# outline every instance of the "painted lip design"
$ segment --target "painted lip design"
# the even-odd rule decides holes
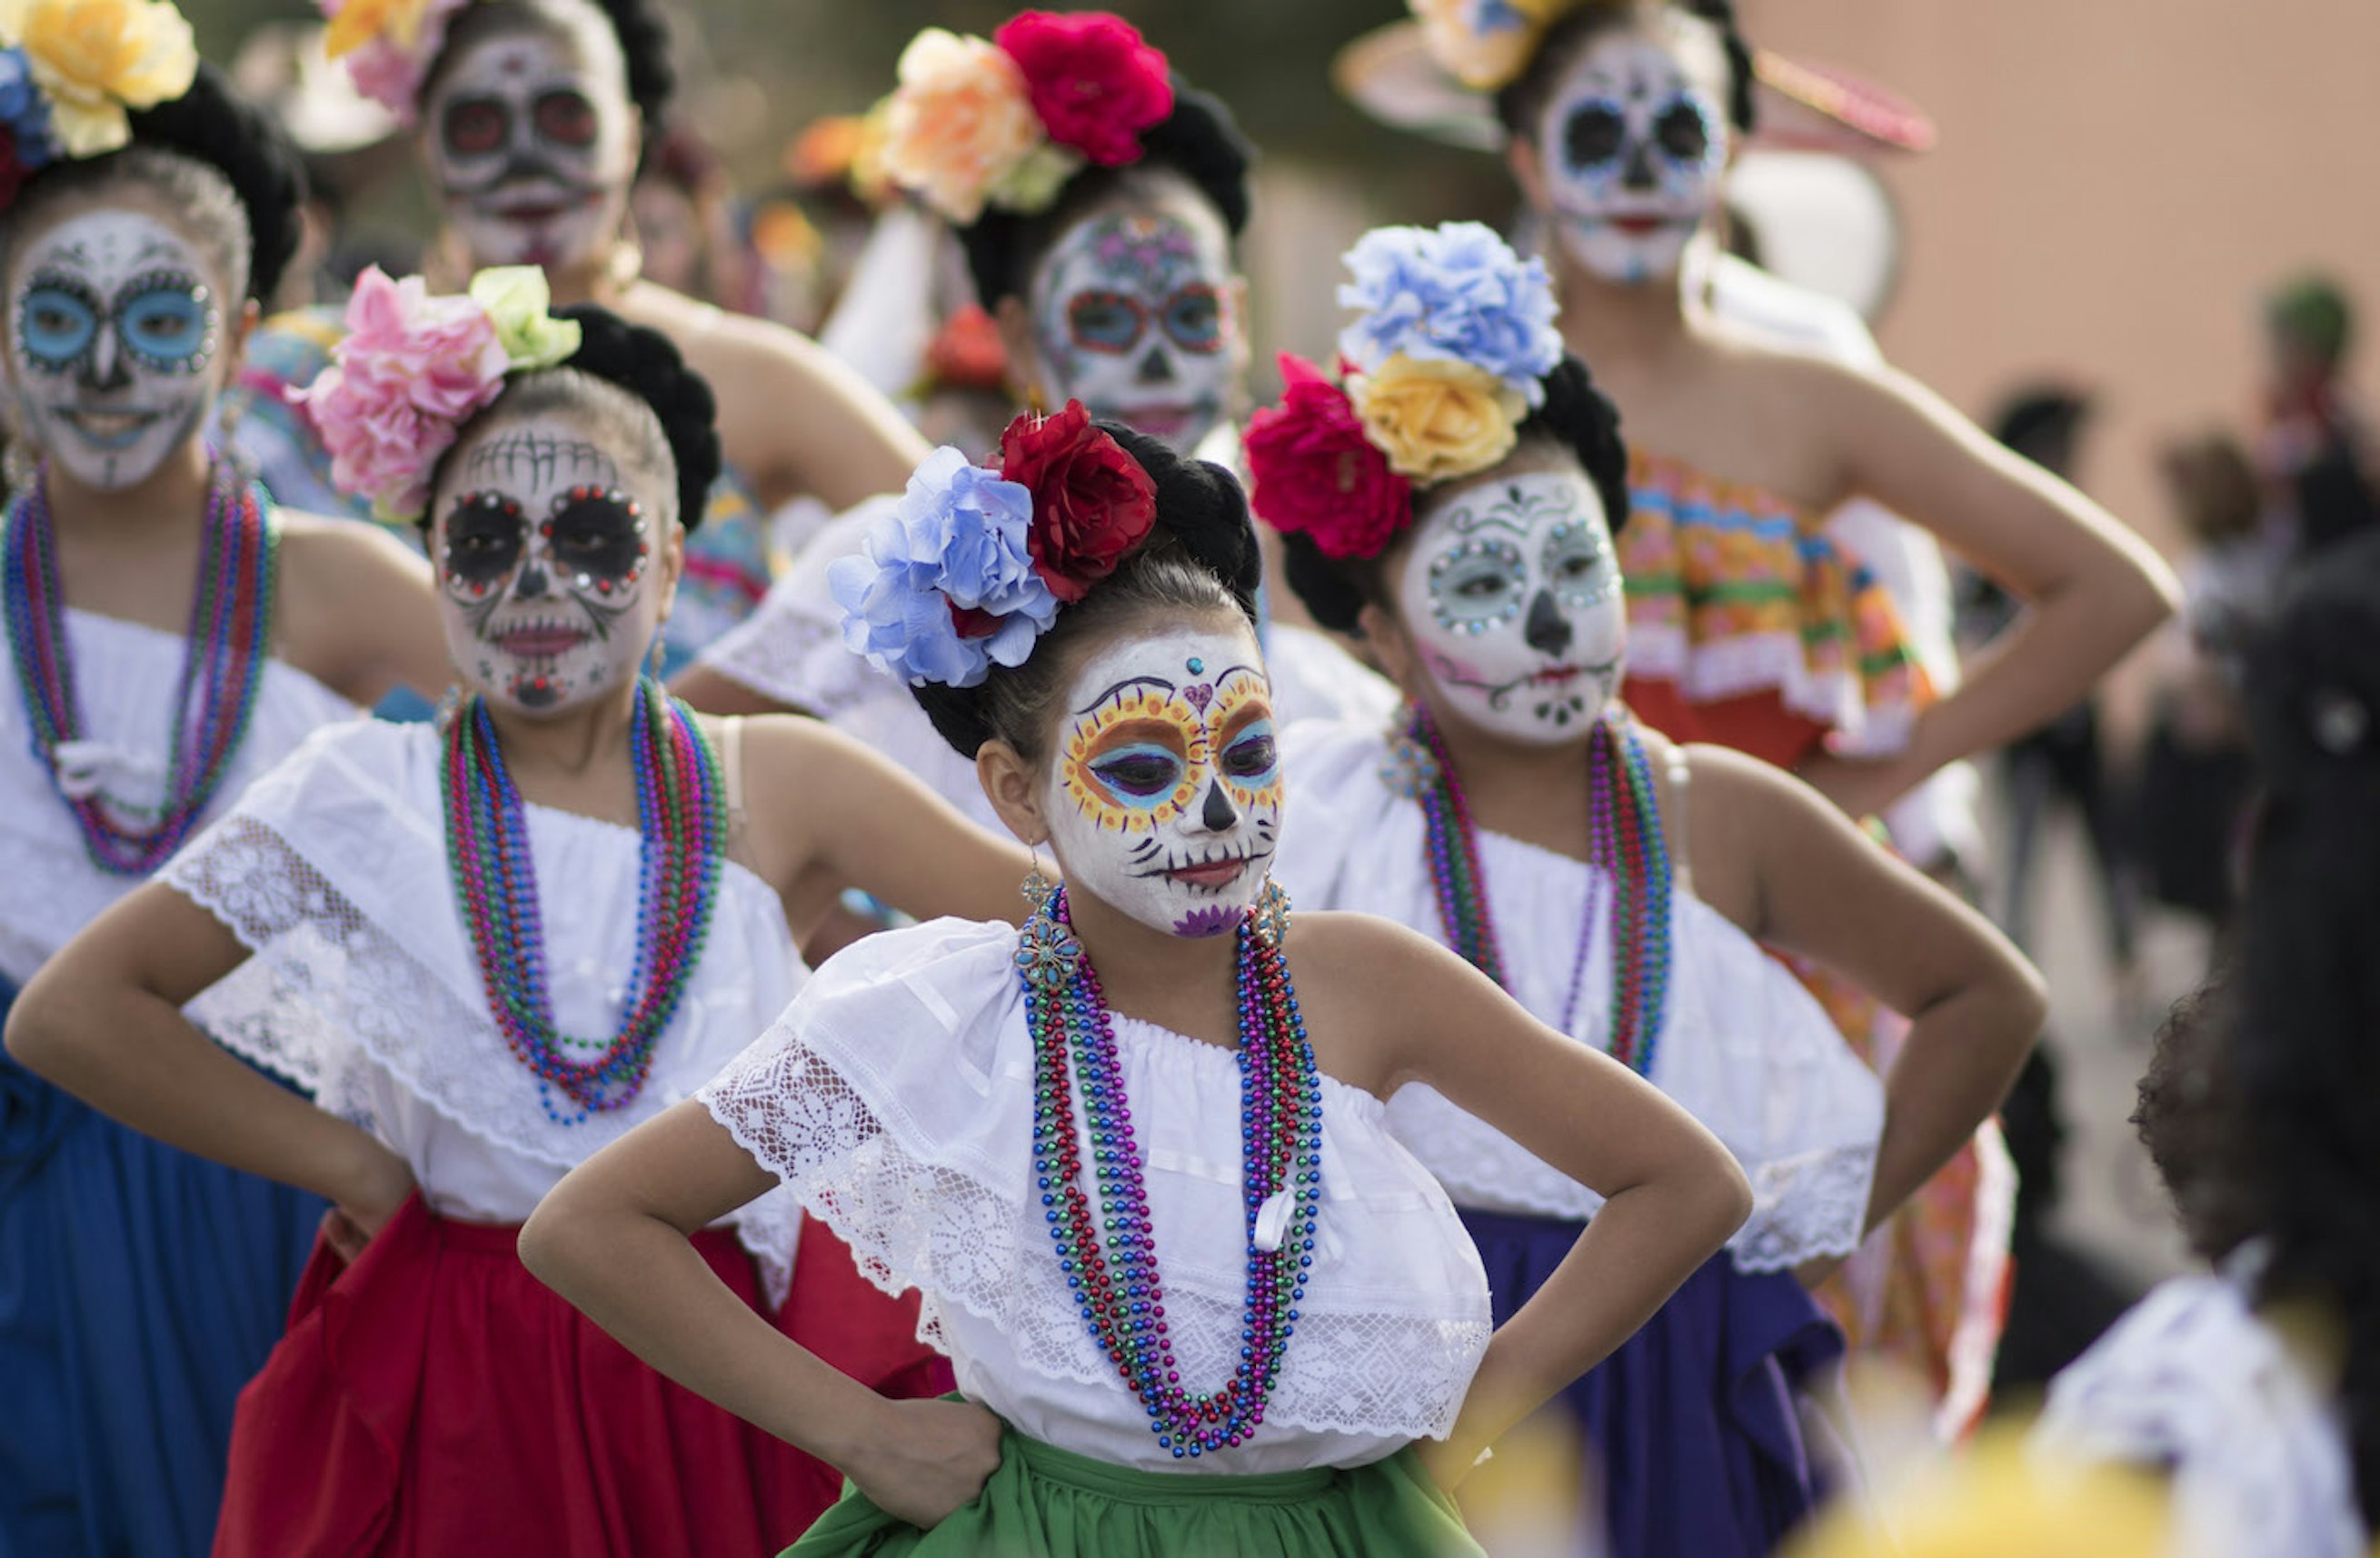
[[[1562,687],[1585,674],[1585,667],[1565,664],[1545,668],[1530,675],[1526,679],[1529,685],[1535,687]]]
[[[162,420],[164,413],[127,408],[112,410],[91,408],[60,408],[55,414],[83,440],[103,450],[119,451],[132,445],[156,423]]]
[[[491,632],[490,639],[508,654],[523,659],[543,659],[561,655],[586,641],[590,635],[583,628],[560,621],[539,621],[511,626]]]
[[[1263,848],[1224,849],[1202,858],[1183,860],[1179,863],[1156,864],[1133,874],[1143,879],[1159,877],[1202,891],[1214,892],[1228,887],[1269,858],[1271,851]]]
[[[1212,420],[1216,414],[1215,408],[1206,403],[1162,402],[1141,405],[1119,406],[1105,413],[1148,435],[1162,439],[1178,436],[1202,422]]]

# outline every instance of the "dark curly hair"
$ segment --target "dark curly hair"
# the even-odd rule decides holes
[[[2248,655],[2245,706],[2267,788],[2253,838],[2238,986],[2239,1016],[2225,1061],[2243,1145],[2253,1223],[2271,1248],[2261,1289],[2265,1299],[2312,1299],[2329,1312],[2346,1346],[2340,1399],[2364,1522],[2380,1528],[2380,534],[2366,533],[2325,551],[2322,566],[2297,582],[2265,638]]]
[[[973,757],[989,739],[1004,739],[1030,762],[1039,761],[1067,678],[1085,647],[1138,615],[1158,612],[1208,613],[1236,609],[1254,628],[1262,566],[1244,493],[1236,478],[1219,465],[1178,456],[1168,446],[1117,421],[1095,421],[1149,475],[1156,487],[1156,526],[1149,540],[1080,600],[1063,606],[1024,663],[1012,668],[994,664],[983,683],[966,689],[929,683],[911,688],[942,738],[963,756]]]
[[[1510,136],[1535,140],[1547,103],[1561,75],[1592,39],[1648,6],[1666,6],[1709,24],[1718,32],[1729,67],[1728,114],[1738,133],[1749,134],[1755,126],[1755,88],[1756,83],[1752,49],[1740,30],[1732,0],[1639,0],[1638,5],[1588,6],[1578,8],[1549,29],[1525,70],[1494,96],[1496,115]]]
[[[216,67],[201,61],[189,91],[180,98],[128,114],[132,140],[118,151],[86,159],[58,158],[29,176],[0,219],[0,251],[8,249],[43,206],[69,195],[97,191],[122,179],[149,185],[251,298],[266,300],[276,291],[299,242],[305,179],[301,157],[275,119],[234,89]]]
[[[1569,353],[1543,381],[1544,401],[1518,427],[1514,455],[1548,449],[1574,459],[1595,488],[1614,534],[1624,527],[1630,511],[1627,480],[1628,456],[1620,435],[1618,410],[1594,383],[1583,361]],[[1294,532],[1283,535],[1287,581],[1318,624],[1334,631],[1360,636],[1360,615],[1367,603],[1395,610],[1382,563],[1413,530],[1408,526],[1373,557],[1339,559],[1326,555],[1306,533]],[[1416,489],[1414,495],[1416,524],[1431,500],[1431,489]]]
[[[465,432],[490,418],[528,416],[561,409],[614,415],[601,440],[606,449],[659,473],[665,457],[674,486],[678,520],[689,531],[699,526],[710,491],[722,468],[721,447],[715,427],[716,401],[707,381],[686,365],[674,345],[659,331],[627,323],[601,307],[586,303],[555,309],[554,317],[577,322],[583,335],[578,351],[558,367],[509,379],[502,394],[458,432]],[[431,492],[443,488],[450,460],[466,441],[459,435],[432,470]],[[426,508],[419,522],[426,534],[433,519],[434,505]]]
[[[663,137],[676,85],[668,29],[652,0],[585,0],[610,25],[620,44],[625,62],[628,96],[640,112],[643,138],[638,171]],[[455,15],[436,57],[422,79],[419,96],[426,101],[447,67],[470,45],[507,30],[551,26],[557,19],[548,6],[550,0],[480,0]]]
[[[1050,246],[1086,210],[1157,175],[1176,175],[1215,207],[1231,238],[1238,238],[1250,214],[1247,177],[1256,150],[1239,132],[1226,106],[1214,96],[1196,90],[1175,76],[1173,109],[1167,118],[1143,134],[1141,159],[1122,167],[1086,166],[1067,180],[1051,207],[1031,217],[988,208],[977,222],[957,229],[980,305],[990,310],[1006,297],[1026,297],[1033,270]]]

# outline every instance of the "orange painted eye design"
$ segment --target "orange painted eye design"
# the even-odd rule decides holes
[[[1273,715],[1264,680],[1253,674],[1229,677],[1208,712],[1208,743],[1220,778],[1234,801],[1244,809],[1278,806],[1281,792],[1281,775],[1275,739]]]
[[[1083,810],[1103,828],[1123,833],[1142,833],[1171,821],[1193,801],[1207,758],[1206,724],[1182,698],[1154,688],[1136,688],[1124,692],[1075,723],[1063,760],[1067,792]]]

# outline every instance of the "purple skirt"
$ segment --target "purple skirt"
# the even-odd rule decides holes
[[[1839,1363],[1845,1350],[1842,1334],[1790,1272],[1744,1275],[1723,1251],[1696,1271],[1650,1321],[1560,1398],[1576,1422],[1590,1459],[1589,1485],[1601,1490],[1609,1540],[1582,1533],[1581,1551],[1618,1558],[1755,1558],[1768,1553],[1814,1509],[1822,1491],[1797,1408],[1796,1394]],[[1463,1209],[1460,1212],[1481,1254],[1500,1326],[1549,1277],[1583,1232],[1583,1223]]]

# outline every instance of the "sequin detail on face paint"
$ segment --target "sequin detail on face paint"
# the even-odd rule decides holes
[[[59,274],[36,275],[20,300],[17,323],[27,364],[43,374],[62,376],[86,368],[104,325],[113,325],[120,350],[134,362],[158,374],[187,375],[200,371],[212,359],[216,343],[217,317],[211,290],[197,278],[180,271],[163,270],[138,276],[118,291],[112,304],[104,307],[90,288],[75,278]]]
[[[1432,615],[1445,630],[1476,636],[1512,619],[1520,612],[1527,584],[1527,566],[1518,547],[1503,541],[1473,539],[1463,542],[1430,562],[1428,586]]]

